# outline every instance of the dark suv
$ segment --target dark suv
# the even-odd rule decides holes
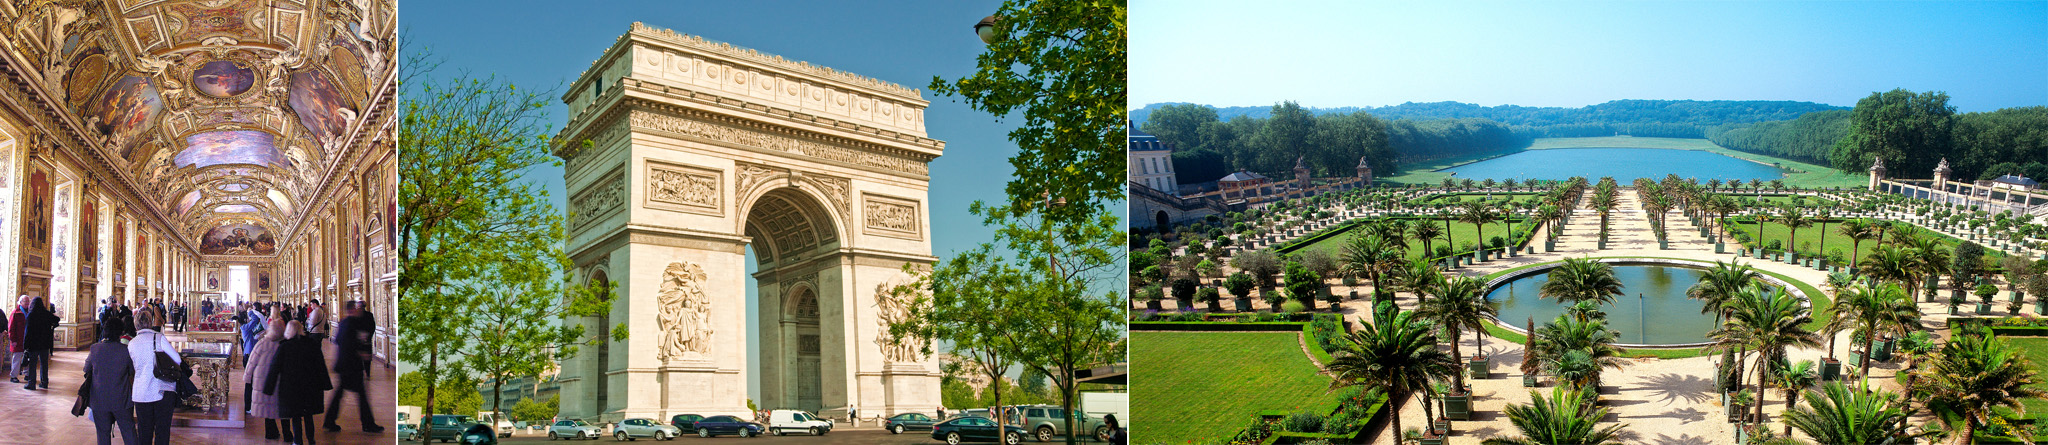
[[[695,423],[705,418],[705,416],[694,414],[679,414],[671,417],[671,425],[681,429],[684,434],[693,434],[696,432]]]

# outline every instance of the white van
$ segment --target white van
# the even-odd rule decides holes
[[[785,435],[792,431],[802,432],[810,435],[819,436],[826,434],[833,428],[834,422],[819,419],[807,412],[796,410],[772,410],[769,415],[768,430],[778,436]]]
[[[516,429],[512,421],[502,413],[496,412],[483,411],[478,413],[474,421],[488,426],[494,430],[499,437],[511,437]]]

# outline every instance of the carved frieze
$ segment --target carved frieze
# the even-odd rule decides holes
[[[871,152],[741,128],[692,120],[654,112],[636,110],[631,112],[629,121],[632,127],[666,133],[676,136],[750,147],[916,175],[929,175],[929,164],[903,157]]]
[[[922,240],[920,210],[918,201],[880,195],[863,193],[863,219],[866,234],[916,240]]]
[[[569,226],[572,230],[581,228],[590,223],[610,214],[623,207],[626,199],[626,181],[622,172],[616,170],[612,173],[605,175],[570,201],[571,212]]]
[[[757,164],[736,162],[737,183],[735,196],[742,197],[751,196],[758,188],[774,179],[787,175],[789,170]]]
[[[721,183],[723,173],[718,170],[663,162],[650,159],[646,163],[645,178],[644,207],[671,210],[717,216],[723,216]]]

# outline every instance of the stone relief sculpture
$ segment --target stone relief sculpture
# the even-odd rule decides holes
[[[890,363],[907,362],[915,362],[923,360],[924,339],[913,336],[897,336],[889,333],[890,326],[909,321],[913,314],[914,305],[919,304],[920,290],[898,290],[902,287],[913,284],[908,276],[900,276],[878,285],[876,289],[876,296],[878,311],[878,324],[881,334],[877,335],[876,342],[882,351],[885,361]]]
[[[658,358],[664,361],[697,357],[709,352],[711,335],[709,299],[703,288],[703,282],[708,278],[701,266],[686,262],[673,262],[666,268],[658,296],[660,307],[658,322],[662,337]]]

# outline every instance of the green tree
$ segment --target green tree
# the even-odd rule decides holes
[[[435,64],[421,54],[404,65],[399,144],[407,152],[399,160],[401,212],[398,216],[398,303],[406,315],[397,318],[399,360],[416,364],[426,382],[425,403],[432,405],[441,382],[451,376],[469,377],[466,372],[450,372],[453,364],[501,378],[509,374],[538,374],[537,364],[574,351],[573,347],[541,352],[550,332],[582,331],[581,326],[553,327],[547,318],[603,313],[609,305],[597,297],[605,289],[562,284],[568,261],[561,249],[565,236],[560,215],[538,184],[520,179],[529,168],[560,163],[551,157],[551,124],[543,109],[554,96],[548,91],[525,91],[493,77],[434,77]],[[510,357],[478,359],[473,363],[449,363],[458,356],[478,356],[532,346]],[[476,325],[480,306],[506,326],[482,327]],[[483,339],[477,336],[493,330],[517,334],[511,338]],[[613,337],[624,338],[623,324],[614,329]],[[510,302],[522,298],[536,299],[538,303]]]
[[[1837,332],[1849,331],[1858,334],[1858,346],[1868,348],[1876,335],[1883,334],[1899,335],[1919,329],[1921,313],[1911,297],[1898,284],[1886,283],[1877,287],[1854,286],[1837,292],[1835,304],[1830,307],[1832,317],[1821,330],[1829,334],[1829,358],[1833,358],[1834,349],[1832,339]],[[1871,354],[1866,352],[1861,358],[1858,366],[1865,382],[1868,383],[1868,372]]]
[[[1479,349],[1478,338],[1484,336],[1484,329],[1499,313],[1499,303],[1486,299],[1484,283],[1475,278],[1460,276],[1445,279],[1434,298],[1423,299],[1419,307],[1419,316],[1441,327],[1450,334],[1451,353],[1454,360],[1464,360],[1459,344],[1461,331],[1468,329],[1475,333],[1475,350]],[[1456,388],[1465,389],[1463,373],[1453,373]]]
[[[1689,299],[1703,300],[1702,313],[1714,312],[1718,319],[1725,316],[1728,312],[1727,303],[1761,279],[1761,274],[1750,265],[1734,263],[1724,263],[1717,260],[1714,267],[1706,271],[1696,283],[1686,291]]]
[[[1919,371],[1909,392],[1917,400],[1924,400],[1925,407],[1947,430],[1961,432],[1960,443],[1973,444],[1978,426],[1990,423],[1996,414],[1994,408],[2003,407],[2025,415],[2024,399],[2048,397],[2048,392],[2038,388],[2040,377],[2021,349],[2012,346],[2004,340],[1981,331],[1960,333],[1944,344],[1932,367]]]
[[[1220,121],[1215,109],[1207,106],[1192,104],[1169,104],[1149,113],[1141,130],[1157,137],[1161,141],[1173,146],[1178,150],[1196,150],[1204,148],[1201,129],[1204,124],[1212,124]]]
[[[481,404],[481,394],[477,389],[474,379],[459,375],[446,375],[437,383],[431,383],[423,372],[414,371],[401,374],[397,387],[398,405],[423,407],[430,414],[447,414],[470,415],[478,412]],[[428,393],[439,393],[438,398]]]
[[[1853,389],[1838,382],[1829,382],[1819,391],[1810,391],[1805,406],[1784,412],[1785,422],[1823,444],[1856,444],[1895,445],[1913,443],[1906,437],[1910,407],[1895,394],[1881,391],[1869,392]]]
[[[1588,258],[1567,258],[1564,263],[1549,272],[1549,280],[1540,287],[1539,295],[1544,298],[1552,298],[1567,303],[1575,303],[1581,301],[1597,301],[1603,304],[1610,303],[1615,296],[1622,295],[1622,285],[1615,276],[1611,266]]]
[[[1791,363],[1776,367],[1773,372],[1772,381],[1775,387],[1780,389],[1786,400],[1785,407],[1788,412],[1795,409],[1800,393],[1814,384],[1818,378],[1815,361],[1806,360],[1795,363]],[[1787,421],[1784,436],[1791,436],[1793,427],[1791,423]]]
[[[1545,445],[1560,444],[1605,445],[1622,443],[1620,437],[1625,425],[1600,426],[1598,422],[1608,414],[1610,409],[1596,406],[1591,393],[1584,389],[1558,386],[1552,389],[1549,398],[1536,391],[1530,391],[1531,402],[1526,405],[1511,405],[1504,408],[1511,423],[1522,433],[1521,437],[1485,439],[1484,445]]]
[[[1367,386],[1385,389],[1390,400],[1399,401],[1418,391],[1428,391],[1430,381],[1458,372],[1457,359],[1438,349],[1433,325],[1416,317],[1414,312],[1398,311],[1390,303],[1378,305],[1375,309],[1380,314],[1374,318],[1383,322],[1365,324],[1361,329],[1350,334],[1324,370],[1333,376],[1329,391],[1355,386]],[[1392,416],[1392,431],[1402,431],[1400,416]],[[1399,434],[1391,434],[1398,444]]]
[[[1388,288],[1383,286],[1382,278],[1386,273],[1404,262],[1402,248],[1386,238],[1359,233],[1351,236],[1346,243],[1339,261],[1343,273],[1349,276],[1369,279],[1373,284],[1373,290],[1376,301],[1379,295],[1389,294]]]
[[[1020,149],[1009,161],[1015,170],[1005,189],[1010,199],[1005,208],[1015,211],[1032,211],[1040,203],[1050,200],[1068,205],[1039,210],[1052,219],[1087,224],[1107,201],[1125,200],[1127,116],[1126,26],[1127,8],[1123,2],[1066,2],[1027,0],[1006,0],[998,11],[986,52],[977,57],[973,75],[950,81],[935,76],[929,87],[936,95],[961,95],[969,106],[1000,118],[1021,114],[1023,125],[1007,135]]]
[[[1835,168],[1848,172],[1859,172],[1869,167],[1873,157],[1882,157],[1894,171],[1923,172],[1934,170],[1937,160],[1950,154],[1952,147],[1955,109],[1947,104],[1948,95],[1940,92],[1916,93],[1902,89],[1895,89],[1887,92],[1875,93],[1858,101],[1852,112],[1850,131],[1831,150],[1830,160]]]
[[[912,296],[910,317],[889,327],[891,342],[938,339],[952,343],[956,354],[966,350],[992,382],[1002,380],[1011,363],[1051,376],[1062,407],[1071,412],[1078,387],[1072,373],[1123,357],[1125,325],[1120,293],[1109,283],[1119,283],[1124,272],[1126,234],[1117,217],[1099,211],[1083,219],[1061,219],[1031,211],[974,203],[969,210],[995,229],[994,241],[950,258],[916,282],[892,290]],[[918,341],[922,353],[930,354],[932,341]],[[996,243],[1002,243],[1005,254],[997,254]],[[1066,431],[1074,431],[1070,418]],[[911,265],[905,271],[918,272]]]
[[[1784,292],[1782,288],[1767,288],[1757,284],[1730,302],[1728,319],[1708,336],[1718,342],[1718,350],[1734,346],[1757,353],[1756,366],[1756,418],[1763,419],[1764,391],[1769,368],[1766,364],[1782,360],[1788,347],[1816,347],[1820,345],[1819,336],[1803,327],[1811,320],[1810,308],[1798,298]]]
[[[544,402],[531,398],[525,398],[516,403],[509,412],[509,416],[513,419],[530,423],[547,421],[552,419],[558,414],[560,397],[557,393]]]

